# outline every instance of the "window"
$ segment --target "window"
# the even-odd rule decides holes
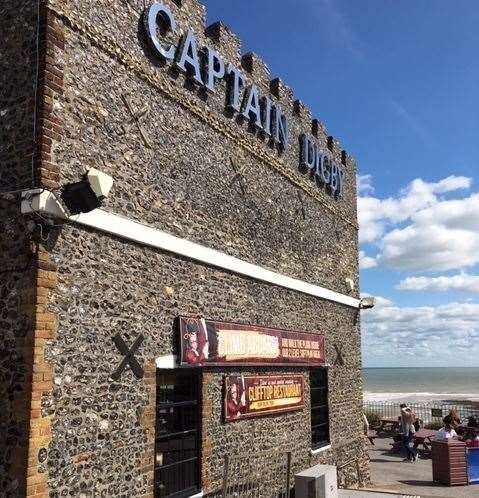
[[[190,496],[199,490],[199,374],[197,369],[187,369],[183,370],[157,370],[156,442],[155,447],[155,498],[181,498]]]
[[[326,368],[312,368],[310,371],[311,410],[311,427],[312,449],[317,449],[329,444],[329,424],[328,401],[328,377]]]

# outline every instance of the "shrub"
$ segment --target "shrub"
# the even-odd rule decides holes
[[[365,413],[366,417],[371,428],[378,427],[380,424],[381,419],[381,415],[377,412],[373,410],[366,410]]]

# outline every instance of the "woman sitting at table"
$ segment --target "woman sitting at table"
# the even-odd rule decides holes
[[[451,424],[447,423],[446,423],[444,427],[442,428],[436,433],[435,438],[436,441],[443,440],[443,441],[449,439],[457,437],[457,434]]]
[[[453,408],[453,409],[450,410],[448,415],[444,417],[443,422],[450,425],[454,428],[458,426],[461,422],[460,418],[457,413],[457,410]]]

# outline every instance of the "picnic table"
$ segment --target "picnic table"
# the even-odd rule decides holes
[[[465,424],[461,424],[456,427],[455,428],[456,433],[459,435],[464,435],[468,433],[475,436],[479,435],[479,429],[474,427],[469,427]]]
[[[418,449],[419,445],[422,445],[422,451],[423,455],[427,456],[431,456],[431,444],[434,439],[436,434],[436,430],[426,429],[421,429],[415,433],[414,438],[414,449]]]
[[[398,417],[384,417],[380,419],[380,424],[377,430],[378,433],[383,432],[397,432],[399,429],[399,422]]]

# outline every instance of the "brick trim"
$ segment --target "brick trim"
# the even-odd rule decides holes
[[[56,286],[57,280],[56,267],[51,263],[47,250],[39,245],[37,256],[37,264],[36,275],[33,282],[32,305],[34,316],[32,336],[31,394],[27,467],[26,472],[26,497],[44,498],[48,496],[47,479],[48,475],[39,458],[41,449],[48,450],[48,446],[51,439],[51,418],[42,416],[42,397],[44,392],[52,390],[52,367],[45,360],[45,347],[49,341],[55,337],[57,325],[57,317],[47,311],[49,291]]]
[[[28,458],[26,464],[26,497],[45,498],[49,497],[48,482],[48,470],[45,464],[51,439],[51,416],[44,416],[42,412],[42,398],[45,392],[50,392],[53,387],[53,372],[45,357],[45,347],[55,338],[58,322],[57,316],[48,311],[49,297],[50,291],[57,286],[57,269],[50,259],[48,249],[39,244],[36,257],[35,272],[29,305],[32,307],[33,320],[31,366],[30,374],[31,382],[31,392],[28,445]],[[60,169],[54,158],[54,145],[62,140],[63,126],[61,118],[56,114],[54,103],[56,97],[63,95],[63,68],[58,59],[58,52],[64,50],[64,36],[63,29],[43,0],[40,5],[38,52],[39,57],[36,110],[36,144],[34,168],[34,178],[36,186],[55,190],[59,188],[60,180]]]
[[[201,421],[202,425],[201,430],[201,457],[200,459],[202,463],[201,468],[201,486],[205,494],[212,492],[211,485],[210,466],[204,463],[210,460],[212,453],[212,443],[208,433],[208,429],[207,425],[213,416],[213,404],[208,394],[208,388],[214,380],[213,374],[208,371],[202,371],[201,400]]]
[[[143,412],[141,419],[141,425],[145,431],[146,439],[146,448],[142,455],[140,472],[146,485],[146,493],[141,498],[153,498],[154,494],[155,437],[156,423],[156,362],[151,360],[146,363],[144,368],[145,374],[143,379],[148,393],[148,402]]]
[[[61,142],[63,133],[63,126],[62,119],[55,113],[54,106],[55,97],[63,95],[63,66],[58,60],[57,53],[64,50],[65,38],[62,26],[43,2],[40,14],[39,39],[39,61],[36,112],[37,119],[36,126],[36,140],[37,140],[35,181],[36,185],[51,189],[59,189],[60,171],[59,166],[55,163],[52,149],[55,142]]]

